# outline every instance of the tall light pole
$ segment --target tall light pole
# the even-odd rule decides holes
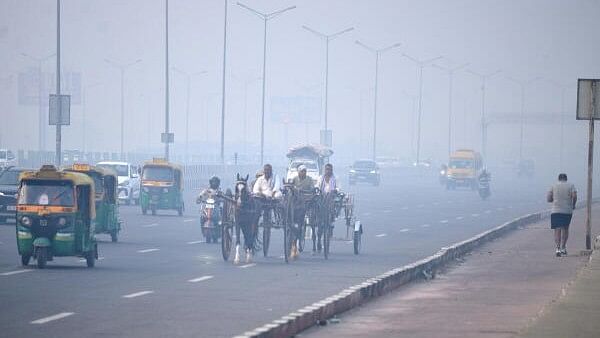
[[[193,73],[189,73],[179,69],[175,67],[172,67],[173,70],[178,73],[185,77],[186,81],[186,102],[185,125],[185,162],[187,163],[189,160],[189,116],[190,108],[191,86],[191,78],[194,76],[206,74],[209,72],[203,71]]]
[[[94,83],[83,87],[82,94],[82,150],[85,154],[87,143],[86,137],[87,131],[86,125],[87,119],[86,120],[87,111],[87,94],[88,90],[94,87],[100,86],[102,84],[100,83]]]
[[[130,67],[142,61],[140,58],[135,61],[130,63],[124,64],[119,63],[106,58],[105,57],[104,61],[114,67],[120,70],[120,157],[122,161],[124,158],[124,118],[125,114],[124,113],[125,109],[124,98],[124,79],[125,71]]]
[[[44,62],[56,55],[56,52],[43,57],[36,57],[26,53],[21,53],[22,56],[26,57],[31,59],[37,63],[38,85],[38,151],[43,151],[45,147],[44,146],[45,116],[44,112],[46,112],[44,108],[47,101],[42,100],[44,86],[43,81],[43,76],[42,67]]]
[[[265,99],[266,77],[266,62],[267,40],[267,24],[268,20],[272,19],[287,11],[291,10],[296,8],[296,6],[292,6],[279,10],[269,13],[263,13],[256,10],[239,2],[236,4],[256,15],[264,21],[263,53],[263,63],[262,86],[262,101],[261,124],[261,156],[260,154],[261,166],[264,162],[264,133],[265,111]]]
[[[221,133],[220,156],[221,164],[224,164],[224,152],[225,118],[226,90],[226,76],[227,36],[227,28],[228,0],[224,0],[224,26],[223,49],[223,55],[222,78],[222,93],[221,116]],[[187,159],[187,130],[186,132],[186,161]]]
[[[419,93],[418,106],[417,129],[417,138],[416,161],[416,165],[420,165],[420,157],[421,135],[422,106],[423,80],[423,68],[428,65],[437,60],[442,58],[442,56],[438,56],[433,58],[423,60],[415,58],[405,53],[401,54],[408,59],[414,62],[419,68]]]
[[[305,25],[301,26],[306,30],[314,34],[324,40],[326,49],[325,52],[325,90],[324,125],[324,129],[327,134],[328,131],[328,103],[329,65],[329,42],[343,34],[354,30],[354,28],[350,27],[332,34],[327,34],[320,32]]]
[[[60,103],[61,87],[61,65],[60,61],[61,53],[61,32],[60,28],[61,20],[60,14],[61,12],[61,5],[60,0],[57,0],[57,25],[56,48],[56,94],[58,97]],[[61,144],[61,123],[62,118],[60,118],[56,125],[56,140],[55,159],[55,163],[58,168],[61,164],[62,157]],[[62,114],[62,109],[59,104],[59,114]]]
[[[378,90],[378,86],[379,60],[381,54],[402,45],[400,43],[396,43],[391,45],[384,48],[376,49],[369,46],[365,44],[358,40],[356,40],[356,44],[366,49],[375,55],[375,65],[374,104],[373,130],[373,134],[372,157],[374,161],[376,158],[376,151],[377,129],[377,112]]]
[[[479,73],[469,69],[468,68],[467,72],[478,77],[481,81],[481,91],[482,95],[481,104],[481,152],[484,158],[486,157],[487,153],[487,127],[485,110],[486,88],[486,83],[488,79],[502,72],[498,70],[488,73]]]
[[[432,66],[441,70],[447,73],[449,78],[449,82],[448,105],[448,155],[450,155],[452,151],[452,126],[453,112],[452,108],[453,88],[453,77],[456,71],[460,70],[464,68],[470,64],[465,62],[465,64],[451,68],[449,67],[444,67],[436,64],[432,64]]]
[[[511,77],[507,77],[508,80],[516,84],[520,87],[521,94],[520,113],[520,127],[519,148],[519,164],[523,159],[523,152],[524,130],[524,112],[525,92],[526,86],[542,78],[537,76],[526,80],[519,80]]]
[[[165,144],[165,160],[169,161],[169,145],[170,141],[169,130],[169,70],[169,19],[168,11],[169,7],[169,1],[165,0],[165,128],[163,140],[162,140]]]

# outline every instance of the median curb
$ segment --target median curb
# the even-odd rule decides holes
[[[443,248],[436,253],[430,256],[410,264],[390,270],[378,276],[368,279],[364,282],[350,287],[334,295],[300,309],[263,326],[234,337],[235,338],[269,338],[290,337],[317,324],[322,323],[336,315],[361,305],[413,281],[434,276],[436,271],[448,263],[453,261],[485,243],[497,238],[516,228],[535,223],[549,217],[550,211],[544,211],[525,215],[503,224],[465,240]]]

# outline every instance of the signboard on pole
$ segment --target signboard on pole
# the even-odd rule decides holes
[[[63,95],[49,94],[49,125],[70,125],[70,95]]]
[[[593,120],[600,119],[600,79],[578,79],[577,94],[577,103],[576,120]]]
[[[174,143],[174,133],[161,133],[161,143]]]

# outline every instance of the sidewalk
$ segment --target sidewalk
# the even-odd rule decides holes
[[[431,281],[414,283],[354,310],[347,312],[326,326],[312,328],[298,335],[304,337],[513,337],[522,334],[527,337],[600,337],[600,254],[596,251],[592,263],[586,264],[589,258],[578,254],[584,247],[584,211],[580,210],[574,215],[568,245],[569,256],[559,258],[554,255],[553,233],[549,228],[549,220],[517,230],[472,252],[463,262],[451,267]],[[600,206],[593,209],[594,220],[600,219]],[[563,331],[558,328],[563,321],[568,324]],[[593,233],[598,234],[598,227],[593,227]],[[564,296],[563,290],[572,284]]]

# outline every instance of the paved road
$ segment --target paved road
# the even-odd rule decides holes
[[[190,193],[188,197],[188,213],[181,218],[173,215],[143,216],[137,207],[122,207],[120,212],[126,224],[119,243],[110,243],[106,236],[100,236],[99,248],[101,259],[93,270],[75,258],[57,258],[44,270],[20,267],[15,242],[14,225],[0,225],[0,336],[47,337],[115,336],[130,337],[190,336],[230,337],[264,324],[373,276],[432,254],[445,245],[462,240],[520,215],[545,208],[543,187],[528,183],[528,191],[516,190],[522,185],[510,180],[495,181],[493,198],[484,202],[472,191],[446,191],[438,185],[434,177],[397,177],[386,175],[380,187],[358,186],[348,189],[356,195],[356,213],[365,226],[362,255],[353,255],[351,242],[344,241],[345,227],[340,222],[335,231],[330,260],[304,252],[299,260],[289,264],[283,263],[281,233],[274,233],[271,243],[271,258],[256,257],[255,264],[235,266],[222,260],[219,245],[203,243]]]

